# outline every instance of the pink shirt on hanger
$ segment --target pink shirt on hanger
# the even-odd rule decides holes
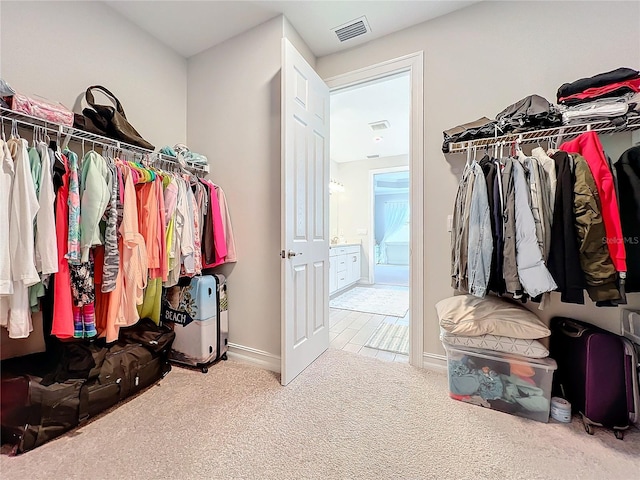
[[[56,203],[56,231],[58,250],[58,271],[55,275],[54,282],[53,319],[52,330],[51,334],[59,338],[72,338],[74,334],[71,287],[71,280],[69,266],[66,257],[67,250],[68,224],[69,220],[68,209],[69,185],[69,173],[67,168],[67,172],[62,176],[62,186],[58,189]],[[67,167],[67,159],[63,154],[61,157],[66,169]]]
[[[203,265],[204,268],[211,268],[219,265],[225,263],[225,258],[228,252],[227,248],[223,222],[220,210],[220,206],[214,184],[204,178],[203,181],[210,189],[210,205],[214,229],[213,233],[214,237],[215,255],[215,259],[213,263]]]

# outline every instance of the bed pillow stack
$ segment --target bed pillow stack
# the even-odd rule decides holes
[[[519,355],[531,358],[543,358],[548,356],[548,349],[538,340],[550,336],[550,330],[536,315],[519,305],[496,297],[479,298],[471,295],[459,295],[442,300],[435,305],[441,329],[441,341],[446,345],[475,348]]]

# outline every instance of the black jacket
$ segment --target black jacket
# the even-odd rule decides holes
[[[501,294],[505,293],[505,286],[502,271],[503,240],[502,209],[498,179],[501,174],[495,160],[486,155],[479,163],[484,173],[487,185],[487,189],[491,218],[492,235],[494,248],[493,248],[488,289],[491,291]]]
[[[557,181],[553,221],[551,233],[551,246],[547,266],[561,293],[561,301],[567,303],[584,304],[584,291],[586,284],[580,261],[575,222],[573,191],[575,181],[569,156],[566,152],[559,151],[552,156],[556,166]]]
[[[619,205],[623,235],[625,243],[627,262],[627,269],[626,292],[640,292],[640,146],[636,146],[625,151],[615,165],[618,180],[619,196]]]

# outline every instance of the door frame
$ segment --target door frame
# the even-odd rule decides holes
[[[409,364],[423,369],[424,333],[424,171],[424,96],[423,77],[424,53],[420,51],[415,53],[393,59],[356,70],[324,79],[331,92],[403,72],[409,72],[411,88],[410,117],[410,151],[409,158],[410,180],[410,206],[411,210],[410,231],[410,272],[409,291],[410,295]]]
[[[369,223],[371,235],[370,236],[372,240],[369,246],[369,269],[368,284],[375,284],[375,277],[374,273],[375,265],[375,247],[374,243],[375,237],[375,189],[374,187],[375,175],[394,172],[409,171],[409,179],[411,176],[411,170],[408,164],[405,166],[389,167],[369,170],[369,188],[370,210],[370,214]],[[410,266],[410,274],[411,272],[411,264]]]

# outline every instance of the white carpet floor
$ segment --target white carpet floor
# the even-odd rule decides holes
[[[176,368],[158,385],[67,435],[17,457],[0,456],[0,476],[3,480],[44,479],[181,479],[564,479],[638,479],[640,470],[640,430],[628,431],[624,441],[616,440],[611,432],[600,428],[594,436],[588,436],[577,419],[571,424],[539,423],[448,399],[446,376],[397,363],[390,363],[331,348],[287,387],[280,387],[277,374],[231,361],[214,366],[208,374]]]

